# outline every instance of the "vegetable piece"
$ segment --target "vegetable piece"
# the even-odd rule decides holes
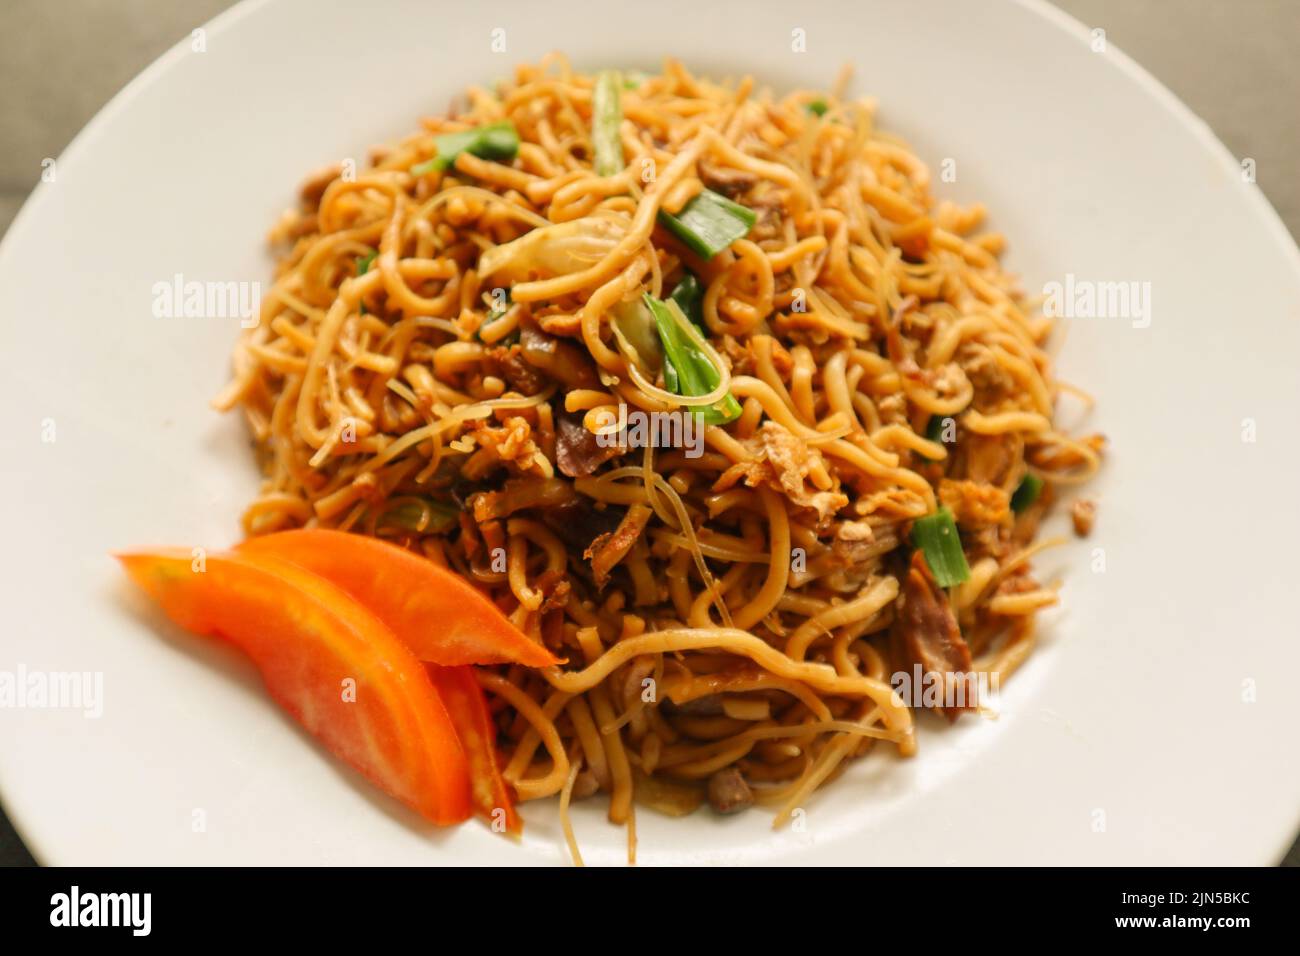
[[[356,273],[358,277],[364,275],[368,272],[378,255],[378,251],[376,250],[363,257],[359,257],[357,261],[357,269]],[[367,310],[363,301],[359,308],[359,314],[363,315],[367,314]]]
[[[503,831],[517,837],[522,833],[523,824],[515,808],[512,793],[501,774],[496,747],[496,730],[484,695],[470,667],[443,667],[427,664],[429,676],[442,699],[457,733],[468,762],[471,784],[471,799],[475,810],[498,832]]]
[[[646,293],[643,298],[653,315],[665,356],[664,375],[668,390],[677,394],[693,396],[706,395],[718,386],[722,376],[701,349],[692,341],[688,332],[674,319],[671,309],[681,311],[675,302],[666,303]],[[701,412],[705,424],[722,424],[738,418],[742,409],[733,395],[728,396]]]
[[[756,212],[706,188],[687,203],[676,216],[660,210],[659,221],[692,251],[705,260],[730,247],[732,243],[748,234],[757,219]]]
[[[943,436],[947,421],[953,417],[949,416],[932,415],[928,420],[925,431],[925,438],[930,441],[941,444],[945,444]]]
[[[663,366],[663,351],[654,316],[641,297],[616,303],[611,310],[613,317],[611,325],[616,335],[625,346],[635,352],[642,369],[656,375]]]
[[[434,158],[410,167],[411,175],[422,176],[434,171],[443,171],[453,166],[458,156],[463,152],[468,152],[480,158],[495,161],[512,160],[517,154],[520,142],[517,131],[510,121],[502,121],[459,132],[445,134],[435,139],[437,154]]]
[[[970,649],[963,637],[949,600],[932,575],[922,552],[913,552],[910,566],[902,584],[902,593],[890,639],[892,657],[907,664],[918,665],[928,680],[943,691],[935,705],[952,723],[965,711],[978,709],[977,688],[964,680],[971,675],[973,664]]]
[[[754,804],[754,795],[739,768],[732,765],[715,772],[709,779],[707,787],[708,800],[714,811],[720,814],[727,815],[743,811]]]
[[[704,323],[702,308],[703,290],[697,278],[693,273],[686,271],[675,287],[670,295],[670,300],[676,302],[682,312],[691,322],[703,331]]]
[[[1012,510],[1018,514],[1024,511],[1036,501],[1040,494],[1043,486],[1043,480],[1032,473],[1026,473],[1020,484],[1012,495],[1010,501]]]
[[[592,216],[534,229],[514,240],[487,250],[478,259],[478,272],[481,278],[493,277],[498,282],[513,283],[539,277],[566,275],[586,269],[603,259],[626,236],[626,221],[607,216]]]
[[[620,130],[622,122],[621,91],[621,77],[617,71],[602,71],[597,77],[593,94],[592,138],[594,153],[594,166],[596,174],[603,177],[613,176],[624,168],[623,151]]]
[[[806,104],[806,109],[811,113],[819,117],[824,116],[829,108],[828,103],[823,99],[818,98],[813,100]]]
[[[935,581],[942,587],[949,587],[966,581],[970,576],[970,570],[963,552],[958,530],[951,511],[945,506],[934,513],[915,520],[912,529],[913,544],[922,551]]]
[[[291,562],[337,585],[375,614],[421,660],[449,666],[469,664],[517,663],[536,668],[559,663],[557,658],[510,623],[491,601],[453,572],[396,545],[370,537],[325,529],[303,529],[276,533],[246,540],[235,549],[238,554],[271,555]]]
[[[258,668],[272,697],[334,754],[355,768],[377,786],[437,824],[446,825],[466,820],[471,810],[468,766],[447,713],[422,665],[380,620],[334,584],[286,561],[267,554],[225,553],[207,555],[199,572],[189,550],[117,554],[132,579],[160,604],[170,619],[190,632],[226,639],[247,654]]]
[[[422,495],[411,495],[395,500],[377,519],[375,528],[379,532],[389,528],[420,534],[445,532],[456,525],[460,511],[453,504]]]

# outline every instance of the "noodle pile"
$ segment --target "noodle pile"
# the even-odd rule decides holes
[[[1057,599],[1029,573],[1038,524],[1060,486],[1085,481],[1100,465],[1101,437],[1069,438],[1053,425],[1061,391],[1043,347],[1051,329],[999,264],[1002,236],[978,231],[985,211],[933,200],[928,169],[901,141],[876,129],[873,103],[801,90],[777,99],[747,78],[722,86],[692,76],[677,62],[622,86],[622,170],[602,177],[593,168],[593,80],[554,55],[491,90],[469,88],[466,104],[372,156],[372,169],[349,176],[338,166],[315,174],[271,238],[283,251],[274,285],[235,352],[233,381],[215,404],[245,412],[266,469],[264,487],[243,518],[249,536],[310,524],[387,537],[455,570],[487,592],[518,627],[568,662],[544,672],[512,667],[477,669],[496,717],[505,775],[523,801],[560,795],[566,825],[569,801],[607,794],[610,820],[633,827],[634,802],[685,814],[706,800],[723,813],[755,802],[772,809],[780,823],[878,741],[914,753],[913,713],[891,689],[891,674],[931,660],[927,621],[953,621],[975,671],[1006,676],[1034,647],[1034,614]],[[706,398],[676,396],[615,319],[645,292],[664,300],[689,271],[702,287],[703,346],[722,379]],[[595,435],[615,410],[690,411],[730,393],[741,411],[733,421],[705,426],[702,451],[600,445]],[[659,224],[707,187],[757,214],[749,234],[705,262]],[[955,515],[970,578],[944,591],[912,560],[911,523],[943,506]],[[517,157],[499,162],[462,152],[449,169],[429,169],[436,136],[508,120],[519,133]],[[1036,502],[1014,511],[1010,499],[1029,473],[1044,482]],[[531,233],[540,241],[501,248]]]

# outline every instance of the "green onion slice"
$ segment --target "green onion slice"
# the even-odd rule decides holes
[[[811,113],[819,117],[824,116],[829,108],[829,104],[823,99],[816,99],[806,104],[806,109]]]
[[[695,275],[687,270],[679,281],[671,293],[669,298],[676,303],[687,318],[700,329],[704,329],[704,322],[702,309],[703,289]]]
[[[748,234],[758,217],[754,211],[706,188],[689,201],[676,216],[660,210],[659,221],[692,251],[705,260],[730,247],[732,243]]]
[[[604,71],[598,74],[593,94],[592,138],[594,153],[594,166],[596,174],[603,177],[613,176],[624,168],[623,150],[620,132],[622,120],[621,91],[622,81],[618,71]]]
[[[1030,506],[1038,499],[1044,483],[1042,479],[1031,473],[1026,474],[1012,496],[1010,502],[1013,511],[1018,514],[1022,512]]]
[[[434,158],[412,166],[409,172],[415,176],[422,176],[434,171],[445,170],[453,166],[457,157],[464,151],[481,158],[496,161],[511,160],[517,155],[519,144],[518,132],[510,121],[501,121],[472,129],[443,135],[435,139],[437,154]]]
[[[378,254],[377,250],[357,259],[356,273],[358,277],[365,275],[372,266]],[[359,308],[359,315],[367,315],[367,310],[363,301]]]
[[[945,506],[934,513],[915,520],[912,529],[913,544],[922,551],[937,584],[942,587],[951,587],[970,579],[970,570],[963,551],[956,524],[951,511]]]
[[[441,533],[449,530],[458,522],[459,510],[452,504],[424,496],[405,496],[391,504],[376,521],[376,530],[391,529],[416,533]]]
[[[671,310],[679,307],[676,302],[665,303],[646,293],[643,297],[653,316],[663,349],[665,359],[663,371],[668,390],[680,395],[694,396],[705,395],[714,390],[721,380],[721,374],[706,355],[697,346],[673,316]],[[733,395],[729,395],[701,412],[705,424],[722,424],[732,421],[740,415],[741,407]]]
[[[941,444],[945,444],[943,434],[946,420],[954,416],[932,415],[928,420],[925,431],[925,436],[927,440]],[[923,456],[930,460],[938,460],[936,459],[929,459],[928,456]]]

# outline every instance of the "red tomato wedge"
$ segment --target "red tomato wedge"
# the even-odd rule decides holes
[[[206,555],[204,571],[193,570],[191,552],[172,549],[116,555],[136,583],[158,602],[173,621],[190,632],[224,638],[245,652],[256,664],[273,698],[331,751],[382,789],[435,823],[445,825],[465,820],[471,812],[468,765],[451,721],[423,665],[382,622],[336,585],[291,563],[267,554],[222,553]]]
[[[515,809],[512,792],[501,774],[496,747],[496,731],[484,693],[469,666],[446,667],[430,664],[426,668],[446,707],[457,732],[469,764],[471,779],[471,797],[475,810],[497,830],[516,836],[522,833],[523,824]]]
[[[304,529],[276,533],[249,539],[238,546],[235,553],[276,555],[332,582],[350,594],[386,624],[423,661],[448,666],[507,663],[536,667],[558,664],[560,660],[513,625],[492,602],[455,573],[398,546],[366,536],[324,529]]]

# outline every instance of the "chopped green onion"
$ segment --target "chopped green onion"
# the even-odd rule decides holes
[[[357,276],[359,277],[366,274],[369,270],[377,257],[379,251],[374,251],[363,257],[359,257],[357,261]],[[363,315],[367,314],[366,306],[362,301],[359,308],[359,314]]]
[[[410,496],[385,511],[377,520],[376,529],[393,528],[416,533],[441,533],[451,529],[457,522],[460,511],[453,504],[422,496]]]
[[[829,106],[825,100],[821,99],[816,99],[806,104],[806,109],[811,113],[820,117],[825,115],[829,108]]]
[[[1022,512],[1034,503],[1040,495],[1043,485],[1043,480],[1032,473],[1027,473],[1011,497],[1010,502],[1013,511],[1018,514]]]
[[[603,71],[598,75],[593,94],[592,138],[594,153],[594,168],[598,176],[606,177],[615,175],[624,168],[623,151],[620,130],[622,122],[621,79],[618,71]]]
[[[928,421],[925,432],[926,439],[932,442],[943,444],[945,442],[943,435],[951,416],[932,415]],[[928,456],[923,456],[930,460],[939,460],[937,459],[929,459]]]
[[[912,543],[922,551],[937,584],[942,587],[951,587],[969,579],[970,571],[962,547],[956,524],[951,511],[945,506],[934,513],[915,520],[912,529]]]
[[[697,278],[693,273],[686,271],[675,287],[670,295],[670,299],[678,304],[684,315],[700,328],[704,329],[704,322],[702,308],[703,290]]]
[[[755,212],[713,191],[705,189],[689,201],[676,216],[660,210],[659,221],[696,254],[706,260],[729,247],[737,240],[747,235],[757,219]]]
[[[620,344],[634,351],[639,367],[655,376],[664,366],[663,350],[653,313],[641,297],[617,303],[611,310],[613,317],[611,325]]]
[[[624,89],[638,89],[650,76],[642,71],[628,71],[622,74],[622,85]]]
[[[518,132],[510,121],[501,121],[472,129],[443,135],[435,139],[437,154],[434,158],[412,166],[409,171],[413,176],[422,176],[434,171],[445,170],[453,166],[457,157],[464,151],[481,158],[491,160],[511,160],[517,155],[519,144]]]
[[[475,338],[479,341],[483,341],[482,336],[483,331],[488,330],[492,324],[503,319],[508,314],[508,310],[502,310],[492,309],[475,332]],[[520,340],[520,331],[517,325],[513,330],[494,343],[501,346],[511,346]]]
[[[721,380],[721,373],[671,314],[673,309],[681,310],[676,302],[663,302],[645,292],[643,298],[653,316],[663,349],[665,359],[663,371],[668,390],[680,395],[695,396],[704,395],[714,390]],[[722,424],[732,421],[740,415],[741,407],[733,395],[729,394],[713,406],[700,410],[705,424]]]

